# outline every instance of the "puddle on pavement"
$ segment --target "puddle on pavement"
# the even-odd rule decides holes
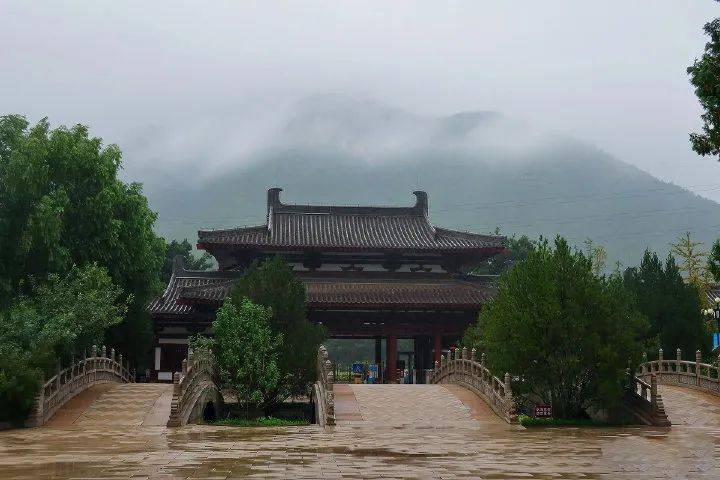
[[[92,429],[46,428],[0,432],[0,478],[34,479],[39,478],[127,478],[131,476],[154,478],[245,478],[249,476],[280,478],[396,477],[411,478],[519,478],[717,478],[720,473],[720,428],[674,427],[670,430],[651,428],[525,429],[504,425],[480,426],[473,428],[397,429],[375,425],[337,426],[333,432],[313,426],[295,427],[247,428],[192,426],[180,429],[96,427]]]

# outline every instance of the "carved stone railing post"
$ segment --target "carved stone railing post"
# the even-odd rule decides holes
[[[700,350],[696,350],[696,354],[695,359],[696,357],[695,371],[696,381],[696,385],[699,386],[701,385],[700,380],[701,374],[702,356]]]
[[[474,348],[472,348],[471,351],[470,359],[472,362],[476,362],[476,349]]]
[[[657,399],[658,395],[657,386],[657,377],[654,373],[652,376],[651,374],[650,390],[650,394],[651,408],[653,413],[656,413],[658,409],[658,403]]]
[[[334,375],[331,361],[325,347],[321,345],[318,350],[316,363],[317,369],[317,380],[313,386],[313,398],[315,405],[315,410],[316,422],[323,427],[327,425],[331,426],[335,424],[334,394],[333,390],[334,380]]]

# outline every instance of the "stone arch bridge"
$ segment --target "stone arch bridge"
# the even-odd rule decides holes
[[[191,352],[182,364],[182,372],[175,372],[172,384],[133,384],[134,374],[119,355],[104,348],[92,350],[90,357],[80,359],[45,383],[38,396],[35,409],[28,422],[29,426],[108,425],[147,425],[177,427],[213,419],[223,413],[224,405],[217,381],[216,369],[212,358],[203,352]],[[312,400],[315,406],[316,422],[323,426],[370,420],[399,425],[422,422],[434,425],[481,420],[489,422],[515,423],[517,418],[511,388],[510,374],[498,379],[485,366],[483,355],[476,359],[475,351],[457,350],[440,360],[428,385],[349,385],[334,383],[332,364],[325,349],[321,346],[317,360],[318,380],[313,386]],[[695,362],[681,360],[681,351],[672,359],[665,359],[661,350],[658,360],[643,362],[631,380],[626,395],[626,405],[640,423],[662,426],[677,425],[720,425],[720,373],[717,366],[702,363],[698,353]]]

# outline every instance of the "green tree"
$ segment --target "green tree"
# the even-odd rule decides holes
[[[686,282],[694,286],[698,296],[701,305],[706,304],[706,293],[708,289],[710,281],[710,273],[707,269],[708,264],[707,261],[708,255],[702,248],[703,242],[693,242],[690,232],[686,232],[679,237],[676,243],[671,243],[671,252],[677,256],[681,262],[679,266],[680,271],[684,273],[684,277]]]
[[[716,283],[720,283],[720,238],[713,243],[713,244],[710,252],[708,256],[708,260],[706,268],[709,273],[713,279]]]
[[[655,340],[651,355],[656,353],[658,346],[670,355],[674,355],[676,348],[681,348],[686,359],[694,359],[696,349],[700,349],[704,352],[708,351],[710,339],[705,327],[699,298],[696,288],[693,284],[685,283],[672,255],[668,255],[664,267],[656,254],[646,250],[639,267],[628,268],[623,275],[626,287],[634,297],[639,309],[649,320],[649,337]]]
[[[0,345],[0,421],[5,422],[21,423],[26,419],[42,382],[43,374],[40,368],[33,365],[31,352],[13,343],[7,343],[3,341]]]
[[[230,295],[235,300],[237,308],[241,306],[242,299],[248,298],[257,304],[272,308],[273,315],[270,320],[270,326],[273,333],[283,335],[284,341],[279,353],[278,364],[280,370],[282,386],[288,385],[290,395],[303,395],[307,393],[308,385],[315,380],[317,350],[324,337],[324,331],[321,326],[312,323],[307,319],[306,302],[306,293],[304,284],[295,277],[290,266],[281,257],[277,256],[260,263],[255,261],[237,282]]]
[[[639,361],[641,350],[640,342],[647,322],[635,308],[631,297],[626,293],[620,276],[600,277],[593,274],[591,261],[578,251],[572,251],[564,239],[557,237],[552,249],[547,241],[539,242],[523,262],[501,275],[496,296],[484,307],[477,324],[469,328],[462,343],[486,352],[489,367],[499,377],[508,372],[517,379],[513,384],[513,392],[522,399],[531,397],[552,404],[557,417],[575,418],[584,416],[587,409],[592,406],[613,407],[621,401],[623,388],[627,381],[625,371],[631,361]]]
[[[156,215],[149,208],[140,185],[135,183],[127,184],[118,179],[118,172],[121,167],[121,152],[115,145],[103,146],[101,139],[90,137],[86,126],[51,128],[45,118],[31,128],[23,116],[11,115],[0,118],[0,309],[6,308],[14,296],[31,292],[33,282],[41,282],[53,273],[64,275],[74,265],[83,266],[94,263],[106,268],[114,284],[122,288],[125,295],[132,295],[133,300],[122,323],[116,325],[109,331],[107,341],[135,362],[145,358],[152,335],[149,316],[145,308],[149,300],[161,290],[160,273],[164,256],[164,242],[152,230]]]
[[[48,281],[34,286],[30,295],[19,298],[7,309],[0,320],[0,413],[0,417],[21,419],[25,417],[39,386],[42,374],[46,377],[53,375],[58,361],[68,364],[72,355],[88,351],[92,344],[101,344],[107,329],[120,322],[132,298],[123,298],[122,290],[113,285],[105,269],[93,264],[82,267],[72,267],[67,275],[50,274]]]
[[[492,275],[498,275],[508,270],[525,259],[530,251],[533,247],[533,241],[525,235],[523,235],[517,238],[513,237],[507,238],[507,248],[505,252],[493,256],[489,261],[487,267],[479,268],[477,273],[486,273]]]
[[[591,261],[593,274],[600,277],[604,272],[607,258],[607,253],[605,247],[601,245],[595,246],[593,241],[589,237],[584,242],[586,246],[585,256]]]
[[[704,32],[710,37],[710,41],[706,43],[703,55],[700,59],[696,59],[693,64],[686,69],[704,112],[701,117],[703,121],[702,133],[690,133],[690,139],[693,150],[702,155],[712,155],[720,157],[720,17],[704,25]]]
[[[182,256],[185,267],[190,270],[208,270],[212,265],[212,257],[208,252],[204,252],[199,256],[195,256],[192,252],[192,246],[186,238],[182,241],[173,240],[166,245],[166,252],[162,270],[162,278],[165,283],[169,282],[171,276],[173,271],[173,263],[176,256]]]
[[[229,297],[218,311],[213,325],[215,349],[222,381],[224,385],[230,388],[242,404],[263,409],[265,416],[270,416],[273,407],[287,395],[281,380],[281,375],[278,365],[278,354],[283,342],[283,334],[273,334],[269,324],[273,315],[271,309],[252,303],[247,297],[237,305]]]

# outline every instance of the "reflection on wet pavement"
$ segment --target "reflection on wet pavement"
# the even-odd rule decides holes
[[[620,478],[635,479],[658,478],[718,478],[720,474],[720,426],[681,425],[668,429],[644,427],[578,429],[574,428],[527,429],[484,418],[476,412],[470,418],[470,410],[458,396],[428,395],[429,390],[395,390],[397,397],[386,400],[388,392],[353,387],[365,420],[344,422],[333,430],[324,431],[316,426],[271,428],[245,428],[197,426],[175,429],[153,426],[74,425],[70,427],[29,429],[0,432],[0,478],[186,478],[197,479],[282,478],[485,478],[493,479],[522,478]],[[402,422],[394,421],[393,412],[408,415]],[[439,417],[449,421],[443,426],[432,426]],[[430,407],[444,408],[443,412],[422,410]]]

